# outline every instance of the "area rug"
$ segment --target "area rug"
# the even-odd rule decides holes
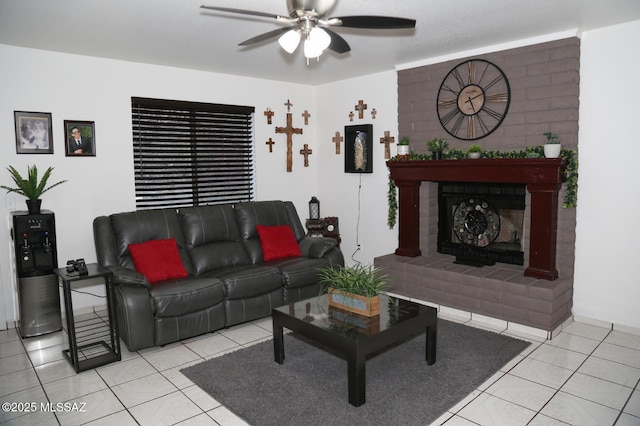
[[[347,362],[338,356],[297,335],[285,334],[285,360],[282,366],[274,362],[273,342],[269,340],[201,363],[181,370],[183,374],[210,395],[248,423],[255,426],[281,425],[428,425],[469,394],[528,346],[529,342],[444,320],[438,320],[437,362],[429,367],[425,360],[425,333],[368,359],[366,366],[366,403],[358,408],[348,404]]]

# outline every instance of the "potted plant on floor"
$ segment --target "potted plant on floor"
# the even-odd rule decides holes
[[[448,148],[448,143],[446,139],[440,138],[435,138],[427,142],[427,146],[428,150],[432,152],[434,160],[438,160],[442,159],[442,152]]]
[[[380,273],[380,269],[358,263],[352,267],[324,268],[320,270],[320,281],[322,285],[322,293],[327,292],[329,300],[329,305],[354,313],[371,317],[379,314],[380,310],[379,295],[384,294],[389,283],[389,277]]]
[[[479,145],[475,144],[471,144],[467,150],[469,158],[474,159],[479,159],[482,155],[482,149]]]
[[[546,158],[559,158],[561,150],[561,146],[558,135],[549,131],[548,131],[543,134],[547,137],[547,142],[544,146],[544,153]]]
[[[7,190],[7,193],[14,192],[27,197],[26,202],[29,214],[39,214],[41,205],[41,195],[54,187],[66,182],[66,180],[61,181],[47,187],[47,183],[54,168],[50,166],[43,174],[39,181],[37,165],[27,166],[27,179],[23,178],[19,172],[11,165],[7,169],[10,173],[13,180],[16,186],[12,188],[1,184],[0,188]]]

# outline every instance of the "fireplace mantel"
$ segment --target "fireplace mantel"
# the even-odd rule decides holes
[[[558,277],[556,266],[556,248],[558,193],[565,176],[566,161],[562,159],[548,159],[544,158],[530,159],[520,158],[514,159],[418,160],[399,160],[387,162],[392,178],[399,190],[399,244],[394,254],[413,257],[421,255],[419,240],[420,214],[420,195],[419,188],[422,181],[451,182],[524,183],[531,196],[531,212],[529,254],[529,263],[523,275],[552,281]]]

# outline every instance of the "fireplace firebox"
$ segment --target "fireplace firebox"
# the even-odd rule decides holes
[[[495,264],[497,262],[520,265],[524,265],[524,221],[526,188],[524,184],[468,182],[440,182],[438,190],[439,213],[437,251],[441,253],[456,256],[456,263],[478,266]]]

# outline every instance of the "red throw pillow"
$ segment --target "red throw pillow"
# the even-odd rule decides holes
[[[284,258],[301,256],[300,249],[291,229],[289,225],[271,226],[255,225],[260,239],[263,252],[264,261],[274,260]]]
[[[170,239],[152,240],[143,243],[135,244],[129,244],[128,248],[134,263],[136,270],[144,275],[149,284],[168,279],[188,277],[188,274],[183,264],[179,254],[175,237]]]

